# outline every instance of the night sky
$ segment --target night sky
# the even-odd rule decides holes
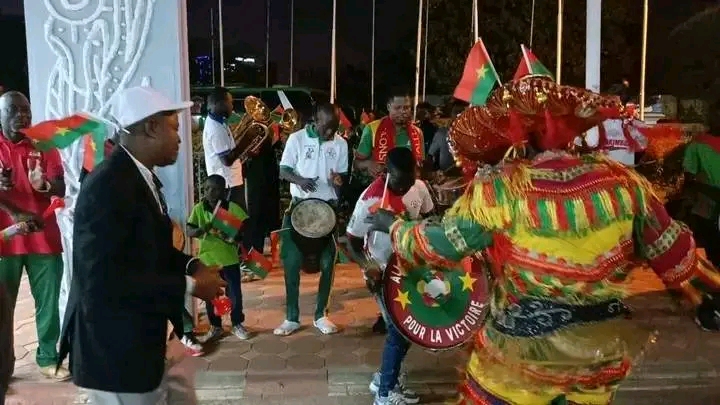
[[[299,71],[304,69],[329,66],[331,39],[332,0],[295,0],[295,70]],[[338,0],[338,29],[337,38],[338,66],[351,65],[361,70],[369,71],[371,44],[371,0]],[[226,46],[234,45],[256,55],[261,61],[264,57],[265,39],[265,0],[224,0],[224,37]],[[377,55],[385,50],[398,53],[416,45],[400,42],[400,38],[413,38],[416,27],[418,0],[377,0]],[[271,0],[271,22],[270,59],[277,65],[278,83],[288,83],[290,36],[290,0]],[[713,3],[718,4],[719,0],[692,0],[685,2],[677,0],[650,0],[652,25],[668,32],[671,27],[683,21],[703,7]],[[210,18],[211,8],[217,7],[217,0],[188,0],[189,34],[192,50],[198,53],[210,52]],[[0,0],[0,10],[4,14],[23,14],[23,0]],[[651,29],[650,47],[658,41],[653,41]],[[637,2],[641,8],[642,0],[627,0]],[[469,9],[472,0],[467,0]]]
[[[295,0],[295,71],[305,68],[329,65],[331,50],[332,0]],[[372,0],[339,0],[337,14],[337,54],[338,65],[352,64],[362,69],[370,70]],[[264,57],[266,0],[245,0],[229,1],[223,2],[225,44],[242,43],[255,50],[260,57]],[[376,52],[397,47],[397,39],[409,30],[416,30],[417,6],[415,0],[377,0],[378,15],[377,20]],[[278,65],[278,82],[287,82],[289,69],[290,35],[290,0],[271,0],[270,59]],[[217,1],[188,1],[189,35],[192,39],[208,38],[210,30],[209,18],[211,8],[217,7]],[[405,17],[414,13],[414,18]]]
[[[331,44],[332,0],[295,0],[295,59],[296,71],[308,67],[325,66],[329,64]],[[338,0],[337,33],[338,64],[352,64],[369,71],[371,43],[371,0]],[[266,4],[265,0],[225,0],[223,4],[225,45],[239,44],[264,59]],[[416,30],[417,0],[377,0],[377,23],[376,52],[396,48],[398,38],[410,31]],[[290,30],[290,0],[271,0],[271,24],[270,57],[278,66],[278,78],[280,82],[287,81],[289,68]],[[207,39],[207,48],[210,53],[210,14],[213,7],[217,16],[217,0],[188,0],[189,37],[195,44],[202,43],[202,39]],[[0,0],[0,9],[3,14],[23,14],[23,0]]]

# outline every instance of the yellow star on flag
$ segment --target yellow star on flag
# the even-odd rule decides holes
[[[61,127],[57,129],[56,134],[62,136],[70,132],[71,131],[67,128],[63,128]]]
[[[401,304],[403,310],[405,310],[407,305],[412,303],[411,302],[409,298],[409,292],[407,292],[399,291],[397,297],[393,300],[396,302],[400,303],[400,306]]]
[[[486,66],[487,65],[482,65],[480,68],[476,69],[477,79],[479,80],[483,80],[488,70]]]
[[[473,287],[474,283],[477,279],[471,277],[470,273],[466,272],[463,276],[459,277],[463,284],[462,291],[464,291],[468,290],[473,291]]]
[[[89,145],[93,152],[95,152],[97,151],[96,142],[95,144],[94,140],[90,139],[89,144]]]

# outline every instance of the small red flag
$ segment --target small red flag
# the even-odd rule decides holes
[[[539,75],[546,76],[554,80],[552,73],[545,67],[529,48],[524,45],[521,45],[522,56],[518,67],[514,76],[513,80],[518,80],[529,75]]]
[[[246,253],[243,248],[243,259],[244,263],[248,268],[251,272],[264,279],[272,269],[272,264],[264,255],[253,249]]]

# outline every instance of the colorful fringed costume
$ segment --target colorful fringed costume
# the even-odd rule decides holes
[[[529,159],[517,159],[479,169],[465,193],[437,224],[399,220],[390,229],[393,247],[408,272],[422,263],[444,268],[484,249],[494,276],[494,290],[487,321],[476,336],[460,393],[460,404],[524,405],[565,404],[607,405],[631,367],[632,360],[650,337],[628,321],[622,300],[626,295],[624,284],[628,272],[643,262],[650,266],[669,288],[681,291],[697,305],[704,290],[720,288],[720,277],[706,261],[696,256],[695,243],[687,226],[670,218],[647,181],[633,171],[598,154],[579,156],[561,150],[579,133],[602,121],[615,101],[581,90],[556,85],[547,79],[530,78],[511,83],[495,94],[486,107],[471,107],[454,124],[450,135],[456,155],[465,165],[480,161],[497,163],[511,145],[520,150],[524,145],[547,151]],[[541,91],[540,109],[527,107]],[[565,103],[567,118],[551,103]],[[571,89],[575,94],[571,97],[553,97]],[[544,114],[543,108],[554,111],[551,116]],[[554,134],[548,134],[551,117]],[[519,117],[507,118],[518,111]]]

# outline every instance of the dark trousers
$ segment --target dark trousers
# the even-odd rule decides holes
[[[705,249],[707,258],[714,266],[719,267],[720,265],[720,243],[717,242],[720,238],[720,231],[718,222],[718,218],[713,218],[709,219],[696,215],[692,215],[690,221],[693,234],[697,244]]]
[[[244,186],[234,186],[229,189],[228,194],[228,200],[234,203],[240,205],[247,213],[247,208],[245,198],[245,191]]]
[[[245,319],[243,308],[243,304],[241,282],[241,277],[239,264],[224,267],[221,271],[221,276],[227,283],[226,294],[232,303],[231,320],[233,326],[242,325]],[[218,327],[222,327],[222,322],[221,317],[215,315],[213,304],[209,301],[205,301],[208,314],[208,318],[211,326]]]
[[[12,298],[8,292],[4,284],[0,282],[0,405],[3,405],[6,392],[8,388],[10,379],[14,371],[14,365],[15,359],[13,349],[13,311],[14,307]]]
[[[246,211],[249,217],[246,221],[243,230],[243,246],[248,252],[252,249],[262,254],[264,253],[265,243],[265,239],[273,230],[277,229],[279,220],[279,185],[275,182],[262,183],[259,179],[254,179],[248,178],[245,185],[246,195]]]

